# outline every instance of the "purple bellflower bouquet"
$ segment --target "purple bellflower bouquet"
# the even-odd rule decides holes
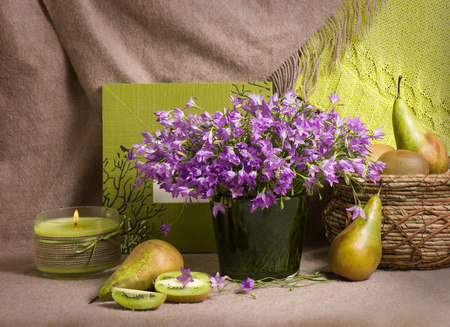
[[[333,108],[339,97],[332,93],[329,100],[334,104],[330,112],[322,111],[304,102],[291,89],[281,99],[276,93],[267,101],[260,95],[249,95],[247,99],[230,96],[232,108],[210,113],[200,108],[192,97],[183,110],[177,108],[170,111],[159,111],[155,113],[162,128],[154,133],[144,132],[141,144],[134,144],[128,159],[134,161],[138,174],[135,186],[139,186],[145,178],[155,180],[160,187],[174,196],[181,196],[187,199],[217,199],[213,208],[213,216],[231,205],[234,198],[243,197],[251,200],[251,213],[260,208],[267,208],[278,203],[283,207],[283,198],[311,193],[327,183],[331,186],[341,178],[348,184],[359,183],[369,179],[375,183],[386,164],[367,159],[372,139],[380,139],[385,135],[380,128],[372,132],[368,130],[359,118],[342,118]],[[358,214],[363,213],[360,202],[356,198],[356,205],[350,209]]]

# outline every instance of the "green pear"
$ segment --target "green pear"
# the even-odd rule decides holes
[[[421,122],[413,112],[405,101],[401,98],[400,91],[400,84],[402,77],[401,75],[398,80],[398,96],[394,102],[392,115],[394,135],[396,141],[397,149],[404,149],[420,153],[425,157],[429,164],[429,170],[430,174],[439,174],[447,171],[449,163],[448,153],[445,145],[437,136],[427,131]]]
[[[102,301],[112,300],[112,288],[122,288],[140,290],[144,291],[149,289],[153,284],[155,279],[162,273],[175,270],[179,270],[184,264],[183,258],[180,252],[172,245],[164,240],[152,239],[144,242],[135,247],[126,259],[119,267],[102,285],[98,292],[98,298]]]
[[[328,254],[328,264],[331,270],[336,274],[351,280],[358,281],[367,279],[377,268],[381,259],[382,252],[381,241],[382,203],[378,193],[369,199],[364,208],[366,219],[359,216],[348,226],[341,232],[336,237],[331,243]]]

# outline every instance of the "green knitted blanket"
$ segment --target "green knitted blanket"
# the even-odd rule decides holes
[[[392,127],[392,106],[397,93],[397,80],[399,75],[403,75],[402,86],[402,95],[426,127],[443,141],[449,150],[450,144],[450,135],[449,131],[450,119],[449,101],[450,91],[450,57],[447,52],[447,48],[450,43],[450,2],[446,0],[389,0],[382,5],[376,0],[361,1],[357,0],[349,0],[344,2],[341,9],[299,52],[295,74],[289,73],[297,79],[292,83],[298,93],[311,103],[322,109],[330,109],[329,96],[331,92],[338,94],[344,104],[337,110],[344,116],[359,116],[371,130],[384,125],[384,131],[387,135],[381,142],[395,146]],[[272,78],[276,85],[277,78]],[[290,60],[292,66],[294,56]],[[288,86],[285,81],[283,86]]]

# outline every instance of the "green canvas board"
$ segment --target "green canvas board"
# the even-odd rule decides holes
[[[103,205],[117,209],[125,216],[122,226],[122,251],[127,254],[138,244],[148,239],[159,238],[170,242],[182,252],[216,252],[216,247],[209,202],[187,204],[181,200],[172,200],[170,194],[161,194],[161,190],[154,189],[153,181],[145,181],[141,187],[133,187],[137,172],[126,158],[133,144],[142,142],[141,133],[148,131],[153,133],[160,128],[154,113],[161,110],[183,109],[191,96],[196,98],[197,105],[210,112],[233,107],[228,95],[239,94],[244,97],[254,93],[261,94],[268,99],[272,93],[272,84],[268,82],[257,82],[253,83],[167,83],[145,84],[105,84],[102,88],[103,116]],[[163,224],[169,224],[171,229],[166,238],[159,228]]]

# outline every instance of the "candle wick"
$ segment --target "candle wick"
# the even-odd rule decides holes
[[[75,223],[74,221],[74,225],[76,228],[78,223],[76,221]]]

